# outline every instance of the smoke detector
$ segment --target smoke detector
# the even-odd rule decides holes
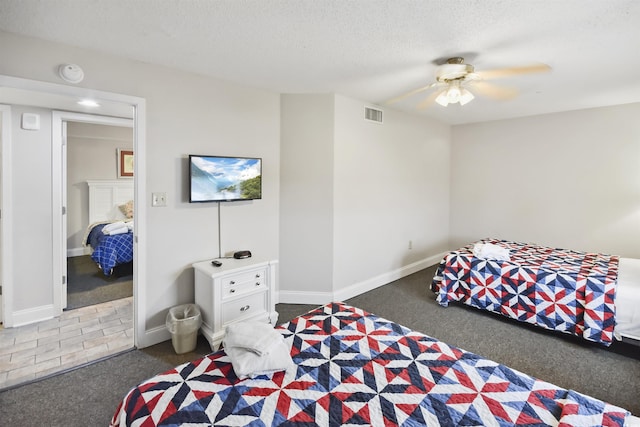
[[[59,76],[65,81],[69,83],[74,83],[72,84],[80,83],[84,77],[84,73],[81,67],[75,64],[61,64],[58,69]]]

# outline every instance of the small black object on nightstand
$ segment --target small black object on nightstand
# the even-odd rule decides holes
[[[218,260],[213,260],[211,263],[213,266],[218,267],[222,266],[222,262]]]
[[[250,258],[252,255],[250,251],[248,250],[242,250],[234,253],[233,256],[236,259],[241,259]]]

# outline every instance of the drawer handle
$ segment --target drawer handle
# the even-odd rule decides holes
[[[235,283],[236,282],[232,280],[231,282],[230,280],[230,285],[234,285]]]
[[[236,290],[232,288],[231,290],[230,288],[230,293],[235,293],[236,291]]]
[[[240,308],[241,313],[242,312],[247,311],[250,307],[250,305],[247,305]]]
[[[261,283],[260,282],[256,282],[255,284],[256,286],[260,286]]]
[[[260,273],[256,274],[256,278],[260,278],[262,276],[259,274]]]

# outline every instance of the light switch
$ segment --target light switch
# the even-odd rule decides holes
[[[152,206],[155,207],[162,207],[166,206],[166,193],[162,192],[156,192],[152,193]]]

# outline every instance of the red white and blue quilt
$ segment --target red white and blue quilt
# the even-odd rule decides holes
[[[111,422],[111,426],[292,426],[455,426],[459,425],[532,426],[622,426],[628,414],[626,410],[534,378],[343,303],[332,303],[312,311],[277,328],[290,348],[296,368],[250,379],[238,380],[223,349],[190,363],[184,364],[148,380],[131,390],[121,403]]]
[[[476,243],[488,243],[509,249],[510,260],[485,259],[474,256],[472,244],[447,254],[440,263],[434,277],[431,288],[437,295],[438,304],[446,307],[450,301],[459,301],[477,308],[497,313],[524,322],[578,336],[607,346],[611,344],[615,325],[615,299],[619,257],[603,254],[589,253],[496,239],[487,239]]]

